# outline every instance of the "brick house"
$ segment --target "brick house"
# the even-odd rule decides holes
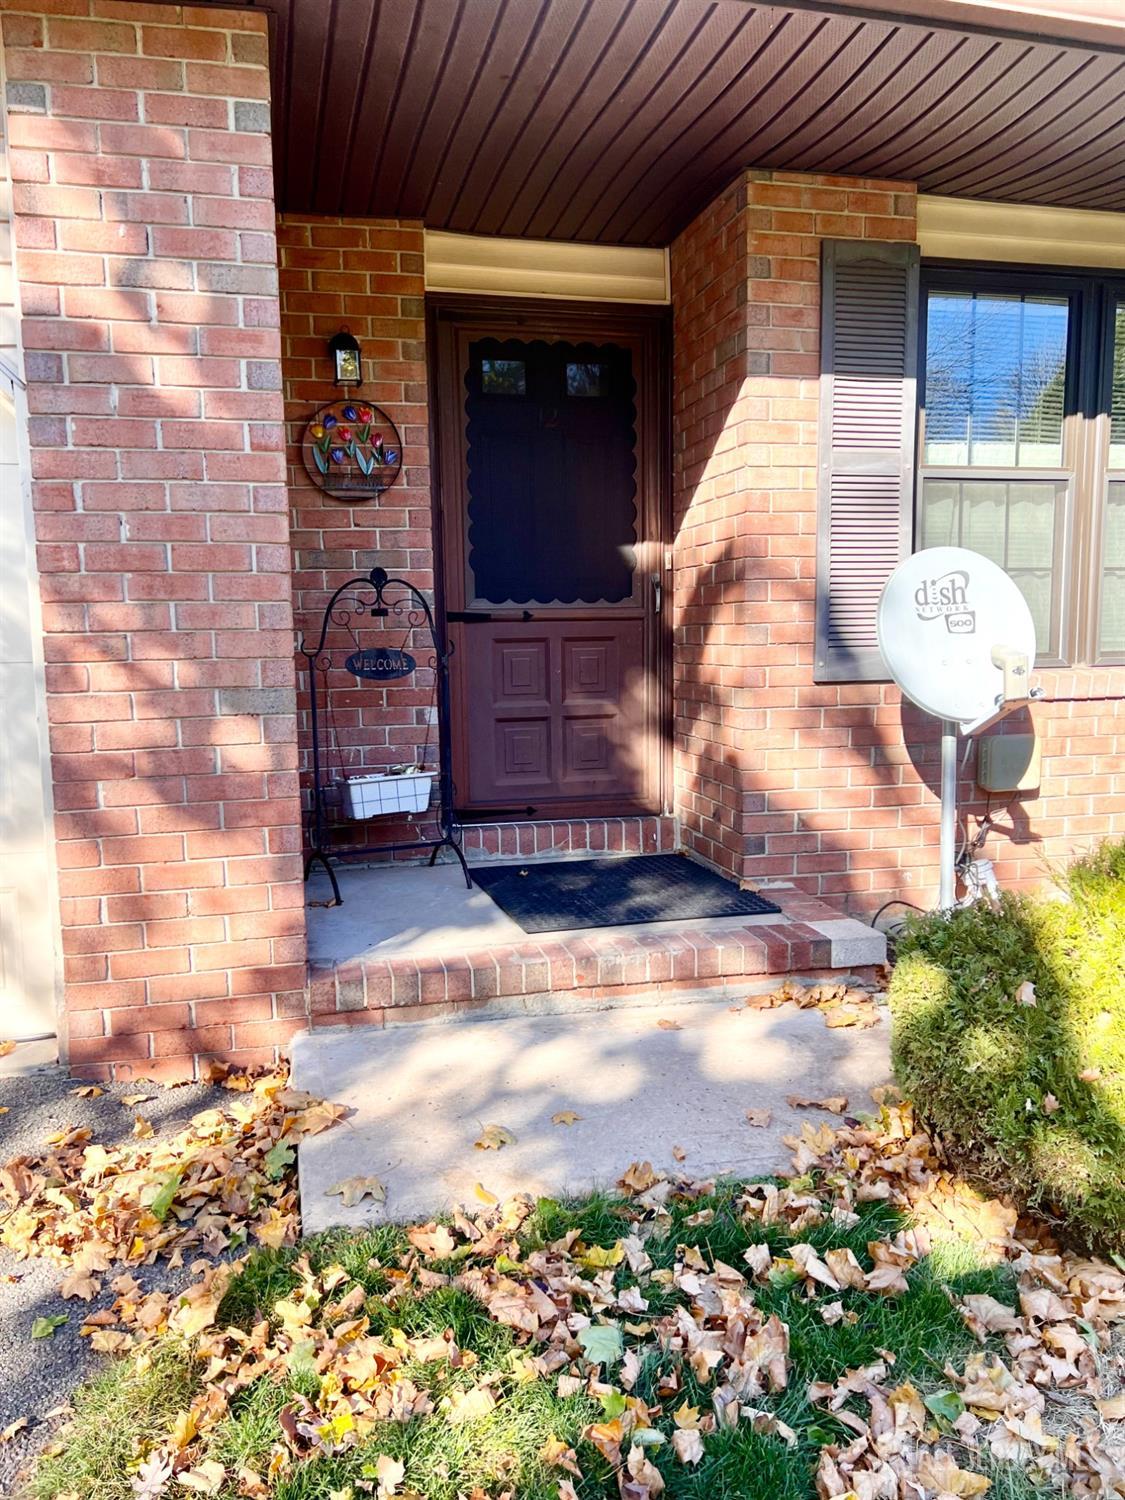
[[[207,1055],[265,1062],[298,1030],[559,988],[599,997],[624,984],[666,990],[861,965],[830,934],[895,897],[930,904],[937,887],[937,727],[889,685],[873,642],[880,585],[910,548],[953,542],[987,553],[1018,581],[1035,617],[1044,700],[1008,728],[1034,735],[1039,770],[1026,790],[983,794],[967,754],[960,788],[969,833],[991,816],[985,844],[1004,886],[1023,886],[1125,822],[1125,26],[1119,0],[1058,0],[1040,5],[890,0],[628,4],[271,0],[244,7],[113,0],[1,0],[5,91],[0,252],[1,549],[0,962],[7,986],[0,1034],[51,1035],[82,1074],[173,1076]],[[784,890],[779,921],[713,941],[698,933],[528,943],[428,957],[310,960],[303,853],[311,789],[310,677],[294,631],[315,632],[332,589],[379,565],[432,597],[452,657],[447,731],[456,816],[468,861],[679,849],[736,880]],[[435,758],[436,679],[423,659],[409,681],[330,680],[321,725],[334,779]],[[401,472],[392,486],[348,499],[327,492],[308,460],[310,420],[340,397],[375,408]],[[344,327],[360,345],[362,387],[337,390],[327,344]],[[427,827],[426,814],[380,822],[387,841]]]

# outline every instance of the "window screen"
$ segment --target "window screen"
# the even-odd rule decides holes
[[[637,511],[635,387],[630,349],[613,345],[486,339],[472,343],[466,380],[468,514],[468,597],[491,605],[616,604],[633,599]]]

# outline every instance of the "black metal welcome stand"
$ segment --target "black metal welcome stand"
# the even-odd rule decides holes
[[[450,711],[448,665],[450,650],[439,637],[430,603],[413,584],[376,566],[369,574],[351,578],[337,588],[325,608],[316,648],[307,649],[303,634],[297,648],[308,663],[312,742],[313,776],[312,837],[304,872],[306,881],[314,864],[321,864],[330,878],[336,906],[343,902],[332,861],[430,848],[431,867],[442,848],[450,848],[462,866],[467,886],[472,884],[453,814],[453,790],[449,730]],[[403,624],[405,638],[423,626],[428,630],[432,649],[431,665],[435,675],[438,759],[438,838],[346,846],[332,844],[335,825],[327,816],[327,769],[321,751],[321,721],[331,713],[328,697],[328,675],[334,665],[332,651],[325,648],[330,628],[347,631],[355,647],[342,665],[359,679],[385,683],[412,675],[418,664],[405,650],[389,647],[362,648],[356,633],[356,621],[395,618]]]

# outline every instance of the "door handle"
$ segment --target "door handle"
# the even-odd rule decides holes
[[[650,575],[653,591],[654,609],[654,613],[659,616],[662,612],[662,598],[663,590],[661,576],[658,572],[654,572]]]

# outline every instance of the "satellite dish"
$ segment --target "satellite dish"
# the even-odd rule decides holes
[[[913,554],[894,571],[883,590],[877,613],[877,638],[882,657],[896,683],[913,703],[940,719],[957,721],[966,734],[995,717],[998,709],[1015,696],[1020,702],[1028,697],[1026,676],[1034,663],[1036,648],[1034,623],[1027,602],[1012,577],[988,558],[963,548],[937,547]],[[1005,674],[1004,656],[1024,658],[1023,692],[1013,692],[1011,664]]]
[[[886,667],[906,697],[920,708],[942,720],[941,769],[941,908],[948,911],[955,903],[955,853],[958,729],[967,734],[976,733],[1040,692],[1029,687],[1036,650],[1034,622],[1024,596],[1008,574],[985,556],[959,547],[938,547],[917,552],[900,564],[885,584],[877,610],[877,640]]]

